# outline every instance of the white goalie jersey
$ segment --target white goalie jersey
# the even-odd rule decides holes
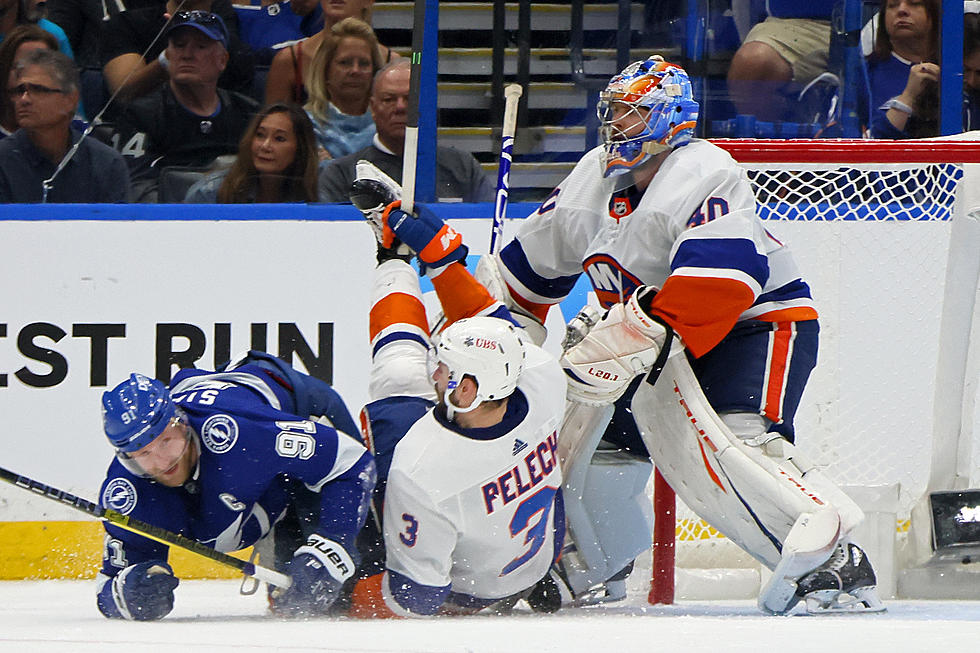
[[[452,605],[477,607],[526,589],[545,576],[557,553],[556,528],[564,530],[560,499],[556,501],[562,481],[557,454],[557,433],[565,399],[565,376],[554,357],[528,343],[526,366],[502,424],[484,429],[467,429],[465,435],[435,409],[417,421],[397,446],[388,478],[384,511],[388,577],[382,588],[386,603],[395,613],[427,613],[426,603],[440,604],[448,596]]]

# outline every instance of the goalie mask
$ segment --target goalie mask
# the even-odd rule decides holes
[[[524,366],[525,350],[521,335],[514,325],[502,319],[489,317],[474,317],[458,320],[443,331],[436,346],[435,355],[437,362],[445,365],[447,369],[447,385],[444,398],[450,420],[457,413],[470,412],[486,400],[497,400],[510,396],[515,390]],[[477,397],[469,407],[462,408],[452,403],[449,395],[458,386],[465,376],[471,376],[477,382]]]
[[[692,139],[698,116],[699,104],[693,100],[692,89],[687,73],[679,66],[665,61],[660,55],[654,55],[644,61],[634,62],[612,79],[600,96],[597,110],[604,150],[600,160],[604,177],[612,177],[634,170],[661,152],[687,144]]]
[[[167,484],[161,477],[168,477],[167,472],[176,472],[191,446],[196,440],[193,428],[189,424],[186,415],[174,403],[167,388],[161,381],[135,373],[102,396],[102,411],[104,430],[121,464],[133,474],[145,478],[153,477]]]

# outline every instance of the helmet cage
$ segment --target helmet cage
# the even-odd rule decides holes
[[[600,96],[596,111],[600,122],[599,133],[605,147],[601,159],[604,177],[616,176],[633,170],[660,152],[687,144],[693,136],[699,109],[698,103],[693,100],[691,84],[685,71],[678,66],[664,61],[658,54],[645,60],[633,63],[612,79]],[[638,133],[628,134],[638,124],[644,125]]]

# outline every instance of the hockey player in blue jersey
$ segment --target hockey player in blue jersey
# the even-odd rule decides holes
[[[325,383],[301,373],[264,352],[252,352],[219,372],[180,370],[168,388],[160,381],[136,373],[102,396],[104,432],[117,453],[100,491],[101,505],[200,542],[226,553],[252,546],[276,527],[277,568],[291,577],[291,588],[269,592],[273,613],[299,617],[325,615],[359,562],[354,539],[364,523],[376,476],[372,456],[354,435],[357,429],[340,396]],[[171,612],[178,580],[168,562],[168,546],[106,523],[104,559],[97,583],[97,606],[106,617],[139,620],[158,620]],[[287,510],[292,531],[286,527]]]
[[[379,215],[398,186],[370,164],[358,163],[358,181],[381,181],[380,194],[352,192],[352,199],[376,225],[381,243],[370,311],[372,358],[370,401],[361,412],[362,434],[379,461],[379,489],[362,543],[376,546],[365,558],[376,566],[365,569],[354,590],[350,615],[362,617],[425,616],[438,613],[467,614],[527,597],[548,573],[563,543],[564,521],[560,489],[563,476],[557,458],[557,431],[564,412],[566,383],[556,358],[530,342],[511,320],[510,312],[470,275],[462,263],[467,253],[459,234],[422,206],[410,215],[391,204],[382,219]],[[448,325],[432,343],[417,273],[407,261],[416,252],[438,295]]]

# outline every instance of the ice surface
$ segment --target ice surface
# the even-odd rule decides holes
[[[252,596],[239,596],[237,581],[183,581],[178,589],[175,610],[164,621],[148,623],[124,622],[104,619],[95,608],[93,581],[0,581],[0,651],[129,653],[142,652],[186,653],[235,651],[340,652],[368,653],[393,652],[553,652],[624,653],[630,651],[713,651],[856,653],[971,650],[980,635],[980,602],[950,601],[889,601],[886,614],[769,617],[759,614],[753,602],[687,602],[667,607],[647,606],[641,595],[611,606],[575,609],[544,617],[521,611],[508,617],[486,616],[441,618],[425,620],[362,621],[342,619],[283,621],[267,616],[264,591]]]

